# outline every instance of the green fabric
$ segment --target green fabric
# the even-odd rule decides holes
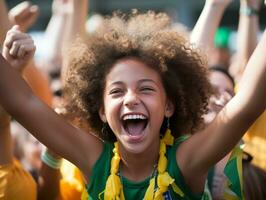
[[[243,183],[242,164],[242,157],[243,155],[242,146],[237,145],[233,150],[231,154],[230,158],[226,165],[224,169],[224,173],[225,175],[228,179],[228,184],[227,182],[228,188],[225,192],[229,190],[231,192],[228,194],[232,194],[236,199],[244,199],[243,190]]]
[[[220,48],[229,48],[229,40],[231,32],[232,31],[228,28],[224,27],[221,27],[216,31],[214,41],[215,47]]]
[[[90,179],[90,183],[86,186],[89,196],[89,200],[93,200],[104,199],[104,194],[105,184],[110,173],[110,162],[113,155],[112,150],[114,146],[110,143],[104,143],[103,151],[100,157],[96,163],[93,168],[92,175]],[[181,142],[185,139],[183,138],[177,140],[173,146],[168,148],[166,155],[168,159],[168,165],[167,170],[170,175],[174,178],[176,183],[184,193],[186,195],[183,198],[174,193],[171,187],[169,187],[170,192],[172,199],[179,200],[200,200],[204,194],[193,194],[185,184],[185,182],[180,170],[176,162],[176,150]],[[134,200],[143,199],[145,193],[149,184],[150,177],[140,182],[133,182],[129,180],[122,176],[122,181],[124,194],[126,200]]]

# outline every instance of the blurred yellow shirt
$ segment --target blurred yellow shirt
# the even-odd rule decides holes
[[[28,200],[36,200],[37,198],[37,185],[33,178],[32,177],[27,171],[25,171],[17,160],[14,160],[13,163],[4,165],[0,165],[0,199],[3,200],[21,200],[19,199]]]
[[[252,163],[257,166],[262,168],[262,169],[266,170],[266,111],[264,111],[264,112],[256,121],[250,128],[244,136],[243,138],[245,142],[245,146],[244,150],[251,154],[253,157]]]
[[[63,160],[63,163],[61,169],[62,178],[60,181],[60,196],[59,200],[80,200],[84,189],[84,183],[83,178],[81,173],[76,166],[66,160]]]

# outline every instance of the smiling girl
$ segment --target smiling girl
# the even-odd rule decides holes
[[[206,112],[207,100],[209,96],[210,87],[208,82],[205,63],[200,56],[178,32],[170,28],[170,21],[167,15],[150,12],[142,15],[133,15],[126,20],[122,17],[116,16],[105,20],[102,27],[95,33],[91,35],[86,43],[77,43],[70,53],[65,83],[65,91],[69,101],[68,110],[77,112],[87,119],[93,134],[89,134],[68,124],[37,98],[16,72],[11,69],[2,57],[0,61],[0,102],[3,107],[44,144],[54,151],[72,162],[81,169],[87,184],[88,199],[103,199],[107,200],[124,199],[128,200],[139,199],[201,199],[205,185],[208,169],[227,154],[235,146],[246,130],[265,108],[265,87],[266,59],[264,55],[266,43],[266,32],[263,37],[247,67],[242,86],[237,94],[204,130],[198,130],[203,121],[202,116]],[[11,49],[15,44],[16,38],[11,31],[6,49]],[[15,54],[8,58],[18,61],[25,58],[20,54]],[[197,130],[197,134],[192,135],[188,138],[180,137],[185,134],[192,133]]]

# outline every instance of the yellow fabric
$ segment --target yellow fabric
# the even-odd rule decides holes
[[[154,198],[154,193],[155,181],[155,177],[153,177],[150,181],[149,187],[148,187],[144,197],[145,200],[153,200]]]
[[[62,178],[60,181],[60,196],[59,200],[80,200],[83,194],[84,189],[86,191],[84,184],[83,178],[81,173],[78,169],[77,167],[76,167],[71,163],[66,160],[63,160],[62,166],[60,170],[61,170]]]
[[[120,179],[121,178],[117,175],[119,168],[120,158],[121,160],[118,150],[118,144],[116,141],[113,151],[114,155],[111,161],[111,168],[110,173],[111,173],[107,180],[106,185],[104,196],[104,199],[107,200],[123,200],[124,198],[122,185]]]
[[[3,200],[17,200],[21,199],[30,200],[36,200],[37,198],[37,186],[31,175],[22,168],[18,161],[14,160],[13,163],[4,165],[0,165],[0,199]]]
[[[82,193],[81,200],[88,200],[89,196],[86,189],[84,187],[84,189]]]
[[[174,179],[166,172],[167,164],[167,159],[165,155],[166,151],[166,145],[173,145],[174,141],[174,137],[171,134],[170,128],[169,130],[168,128],[163,138],[160,142],[159,159],[157,168],[159,173],[157,177],[157,182],[158,188],[155,192],[155,176],[150,180],[150,184],[147,189],[143,200],[163,200],[163,193],[168,190],[169,185],[172,185],[174,192],[182,196],[184,196],[183,192],[180,189],[175,183],[174,185]],[[110,173],[111,173],[107,180],[104,195],[104,200],[124,200],[123,187],[120,178],[117,174],[119,169],[120,158],[117,141],[113,150],[114,155],[111,161],[111,166]]]
[[[253,157],[252,163],[257,166],[265,170],[266,170],[266,110],[256,121],[250,128],[244,136],[243,138],[245,142],[245,148],[244,150],[252,155]]]

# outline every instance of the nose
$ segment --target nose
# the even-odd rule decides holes
[[[128,106],[129,107],[135,106],[139,104],[140,102],[140,100],[137,94],[135,93],[137,92],[132,91],[128,91],[124,97],[124,105]]]

